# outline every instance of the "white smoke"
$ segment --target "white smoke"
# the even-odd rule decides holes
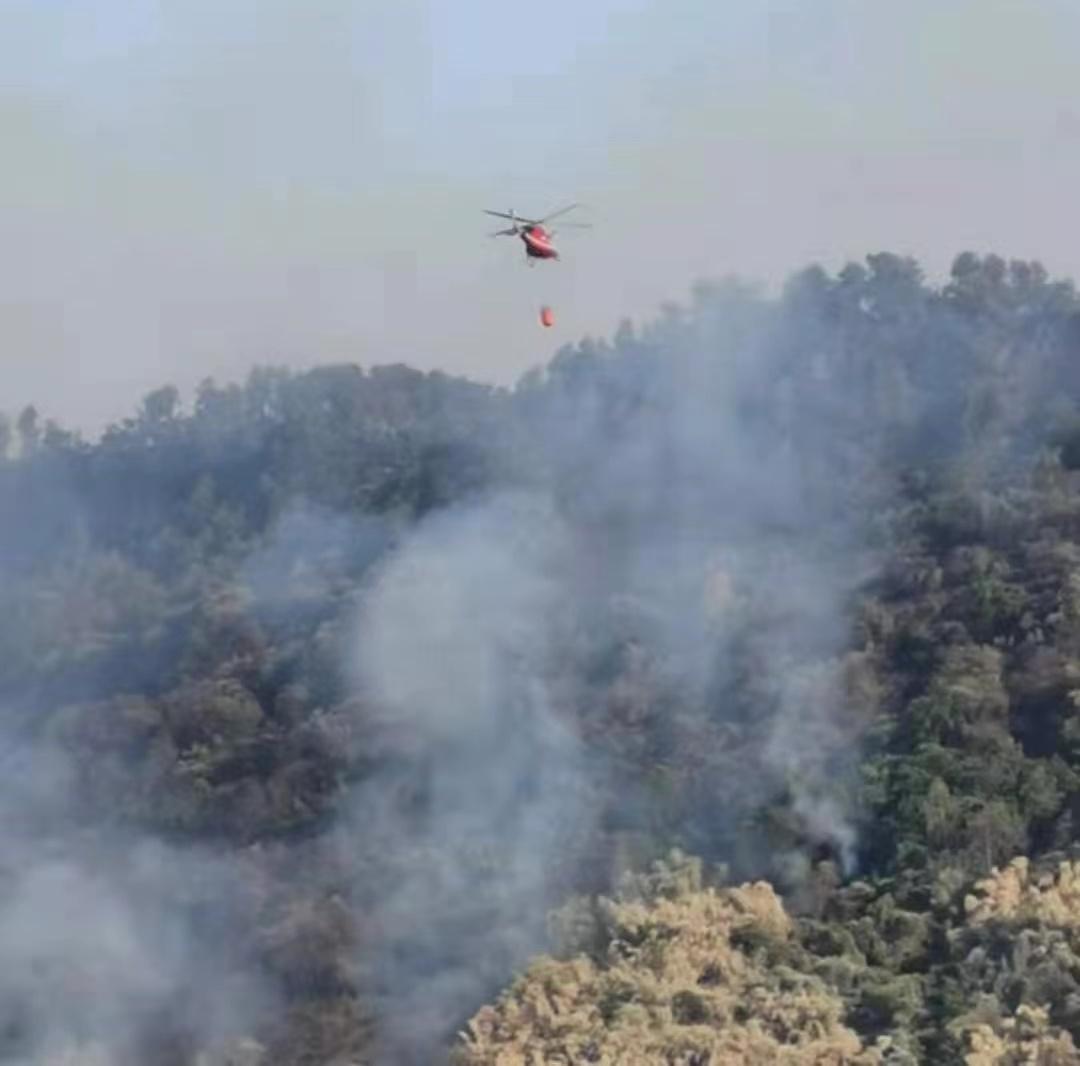
[[[25,1062],[101,1063],[105,1066],[130,1066],[162,1054],[187,1063],[195,1053],[249,1033],[272,1003],[267,987],[250,971],[230,963],[226,944],[201,930],[196,915],[201,908],[216,914],[218,923],[241,895],[233,870],[215,857],[131,838],[108,841],[87,833],[84,839],[8,842],[0,883],[0,948],[5,962],[0,981],[0,1018],[4,1033],[4,1053]]]
[[[383,866],[385,881],[361,886],[359,904],[379,932],[367,945],[369,978],[381,995],[387,1063],[428,1062],[433,1048],[543,943],[543,917],[554,899],[551,873],[581,860],[574,846],[604,808],[653,823],[647,785],[623,777],[612,795],[605,756],[573,731],[588,715],[588,686],[573,676],[582,639],[600,648],[619,645],[625,626],[662,666],[662,679],[633,696],[657,734],[680,729],[653,700],[664,689],[708,737],[738,712],[724,702],[739,655],[757,673],[752,688],[762,723],[744,723],[756,761],[727,767],[723,789],[740,797],[741,813],[714,807],[693,813],[696,833],[718,852],[734,833],[735,817],[785,798],[803,839],[832,846],[850,869],[856,844],[855,813],[842,786],[858,754],[839,717],[834,660],[848,643],[844,598],[856,578],[853,526],[825,520],[838,492],[803,462],[768,394],[775,325],[754,293],[736,286],[700,293],[698,326],[692,333],[666,322],[636,353],[565,356],[553,366],[547,404],[533,410],[536,493],[504,493],[427,518],[381,566],[362,600],[352,667],[363,716],[394,731],[408,756],[380,769],[355,792],[344,846],[358,853],[366,871]],[[737,843],[758,873],[791,868],[764,840]]]
[[[383,1001],[383,1053],[387,1063],[430,1062],[434,1045],[537,948],[551,897],[551,879],[576,832],[587,832],[589,812],[583,754],[575,734],[556,708],[551,685],[554,638],[573,595],[566,581],[574,550],[570,533],[544,497],[509,494],[430,518],[385,562],[363,604],[357,640],[357,680],[364,700],[386,721],[412,738],[413,803],[396,803],[394,770],[379,771],[355,793],[350,817],[370,864],[389,866],[386,886],[361,888],[365,911],[376,931],[366,958],[372,984]],[[462,931],[484,928],[482,951]],[[345,847],[356,848],[356,837],[349,835]]]

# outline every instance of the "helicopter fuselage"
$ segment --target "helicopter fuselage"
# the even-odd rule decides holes
[[[522,227],[520,234],[522,240],[525,245],[527,257],[535,259],[548,259],[557,260],[559,257],[558,253],[551,243],[550,236],[543,226],[536,225]]]

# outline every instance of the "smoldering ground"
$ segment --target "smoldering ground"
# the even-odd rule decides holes
[[[61,754],[42,745],[30,756],[8,764],[0,796],[3,830],[3,858],[0,864],[0,953],[5,961],[0,981],[0,1061],[16,1063],[127,1066],[150,1061],[165,1063],[226,1062],[229,1047],[246,1037],[276,1004],[273,989],[238,952],[233,934],[246,897],[235,866],[207,849],[170,846],[134,832],[97,826],[71,827],[70,811],[57,826],[58,796],[74,775]]]
[[[139,1066],[150,1061],[167,1066],[238,1066],[265,1061],[265,1049],[252,1039],[283,1009],[279,986],[252,949],[252,921],[262,902],[259,858],[226,845],[167,838],[167,833],[139,827],[154,806],[135,783],[130,793],[110,789],[118,778],[135,782],[143,768],[122,743],[128,715],[150,724],[158,719],[147,702],[135,696],[106,703],[80,703],[73,683],[60,686],[68,702],[61,708],[42,705],[41,683],[13,687],[7,675],[0,708],[0,1060],[18,1066]],[[320,579],[342,554],[350,560],[365,554],[364,526],[348,522],[347,543],[341,521],[287,511],[265,547],[252,555],[240,573],[251,585],[253,598],[272,611],[291,592],[295,616],[305,618],[294,589],[329,595]],[[5,537],[5,547],[34,542],[34,526],[47,527],[59,515],[71,527],[83,519],[79,496],[62,483],[28,525]],[[128,649],[126,679],[135,688],[144,681]],[[96,693],[98,677],[80,671],[81,694]],[[23,565],[20,552],[8,550],[3,559],[12,575]],[[306,571],[298,572],[294,544],[301,537]],[[45,620],[60,619],[65,597],[61,589],[57,611],[46,612]],[[166,764],[177,754],[161,736]],[[68,548],[67,567],[77,569],[77,552]],[[124,801],[103,809],[102,796]],[[38,476],[38,496],[50,487]]]

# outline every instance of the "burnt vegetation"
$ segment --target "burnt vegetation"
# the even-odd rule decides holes
[[[254,371],[243,386],[202,385],[187,410],[171,386],[149,394],[136,414],[89,443],[28,408],[0,424],[0,736],[5,769],[0,785],[0,946],[17,945],[0,983],[0,1061],[55,1061],[292,1064],[434,1061],[432,1044],[468,1063],[574,1061],[718,1062],[735,1053],[750,1061],[1008,1062],[1025,1052],[1066,1063],[1080,1037],[1080,878],[1071,864],[1080,816],[1080,295],[1036,264],[963,254],[938,288],[909,260],[882,253],[837,273],[806,269],[774,300],[736,283],[702,287],[647,326],[568,348],[509,391],[400,366]],[[489,937],[500,861],[463,829],[472,886],[441,885],[438,935],[397,938],[379,907],[425,866],[412,838],[380,831],[425,820],[439,744],[365,695],[350,675],[356,614],[380,565],[427,518],[509,491],[546,491],[575,538],[580,593],[560,624],[546,667],[556,715],[583,749],[589,823],[570,824],[552,869],[548,937],[524,955]],[[132,920],[139,960],[170,975],[152,991],[117,980],[118,1008],[87,1006],[118,965],[112,941],[80,940],[77,974],[25,907],[58,864],[99,872]],[[382,1032],[399,986],[385,975],[473,967],[484,995],[453,1009],[415,1007],[416,1047]],[[81,873],[57,891],[93,925],[99,912]],[[802,568],[789,584],[779,561],[751,579],[739,565],[762,547]],[[235,983],[259,985],[225,1020],[205,1000]],[[182,873],[154,881],[131,855],[152,846]],[[145,932],[174,922],[198,948],[195,961]],[[702,611],[685,642],[655,620]],[[705,445],[685,445],[689,393]],[[375,786],[395,820],[365,816]],[[679,548],[642,557],[641,544]]]

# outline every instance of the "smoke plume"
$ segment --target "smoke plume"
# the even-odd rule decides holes
[[[372,986],[384,1001],[384,1062],[431,1062],[432,1044],[538,946],[551,896],[551,884],[576,835],[589,829],[584,754],[570,724],[559,713],[550,683],[557,666],[551,659],[562,613],[574,609],[571,585],[572,535],[544,497],[512,493],[434,517],[417,529],[381,567],[363,603],[356,646],[357,676],[363,700],[407,738],[410,781],[401,781],[392,764],[364,784],[352,799],[350,817],[369,860],[390,868],[387,894],[369,896],[371,886],[360,886],[363,907],[375,930],[367,958]],[[377,857],[383,847],[392,853],[380,863]],[[481,928],[482,944],[471,942]]]
[[[765,301],[738,285],[698,292],[693,331],[663,323],[651,337],[623,336],[619,355],[588,347],[555,360],[542,387],[519,389],[520,414],[530,426],[529,492],[489,495],[428,518],[387,556],[364,593],[350,664],[363,716],[396,735],[402,760],[392,760],[354,793],[343,846],[361,851],[366,868],[385,868],[384,890],[365,884],[358,903],[376,930],[366,945],[369,980],[382,999],[386,1063],[426,1062],[448,1031],[532,953],[543,948],[543,915],[581,872],[582,841],[594,830],[598,798],[614,779],[609,754],[582,734],[589,698],[580,678],[585,648],[644,647],[662,667],[662,678],[636,693],[646,715],[661,716],[664,692],[714,737],[746,711],[732,702],[738,671],[750,669],[762,719],[753,764],[735,767],[705,788],[740,796],[741,812],[707,804],[692,814],[700,844],[719,857],[734,839],[745,872],[782,874],[791,864],[736,828],[738,815],[787,795],[804,840],[829,846],[850,869],[856,842],[855,817],[841,786],[858,753],[841,715],[838,658],[850,639],[844,598],[865,573],[856,563],[856,524],[844,519],[837,484],[817,476],[791,441],[808,427],[784,423],[767,383],[783,345]],[[651,801],[643,784],[622,778],[614,806],[647,811]],[[678,731],[674,719],[656,731]]]

